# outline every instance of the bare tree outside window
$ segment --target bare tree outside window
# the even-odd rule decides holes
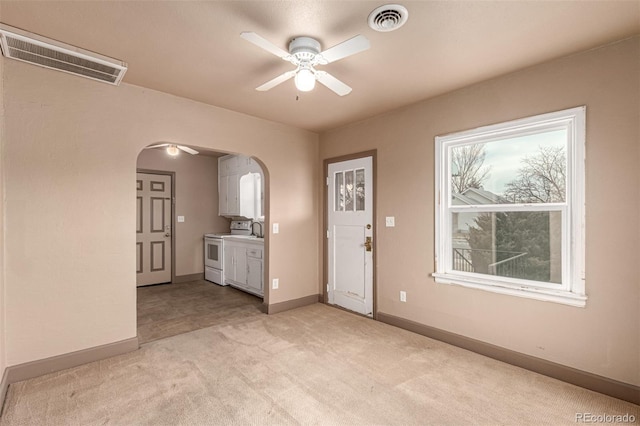
[[[453,192],[458,193],[462,193],[470,188],[482,188],[483,183],[489,175],[490,167],[484,166],[484,162],[486,156],[484,144],[472,144],[453,148],[451,154],[452,178]]]
[[[566,191],[566,156],[564,147],[553,147],[539,147],[539,151],[536,155],[526,157],[521,160],[522,166],[518,171],[518,177],[507,184],[503,196],[511,202],[522,203],[543,203],[564,202]]]

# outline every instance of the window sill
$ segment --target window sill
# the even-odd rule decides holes
[[[516,286],[508,286],[502,283],[489,280],[480,280],[448,274],[440,273],[433,273],[436,283],[452,285],[457,285],[469,288],[478,289],[495,293],[508,295],[532,299],[557,303],[578,307],[586,307],[587,296],[561,290],[555,290]]]

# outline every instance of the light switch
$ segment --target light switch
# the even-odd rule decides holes
[[[184,222],[185,222],[185,216],[177,216],[177,222],[181,223]]]
[[[279,232],[279,224],[277,223],[273,223],[272,228],[273,230],[273,234],[278,234]]]
[[[386,222],[386,227],[395,227],[395,217],[391,216],[389,218],[389,216],[385,218]]]

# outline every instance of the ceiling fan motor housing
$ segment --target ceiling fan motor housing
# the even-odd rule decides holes
[[[318,53],[320,53],[321,46],[319,42],[312,38],[303,36],[292,39],[289,45],[289,53],[297,58],[300,62],[308,62],[313,60]]]

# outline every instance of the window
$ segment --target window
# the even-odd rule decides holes
[[[584,280],[584,173],[585,106],[571,109],[499,124],[444,136],[436,137],[436,270],[434,274],[437,283],[454,284],[501,293],[585,307],[586,299]]]
[[[363,211],[365,210],[365,169],[358,169],[354,170],[339,171],[334,174],[335,190],[335,194],[334,211],[340,212]]]

